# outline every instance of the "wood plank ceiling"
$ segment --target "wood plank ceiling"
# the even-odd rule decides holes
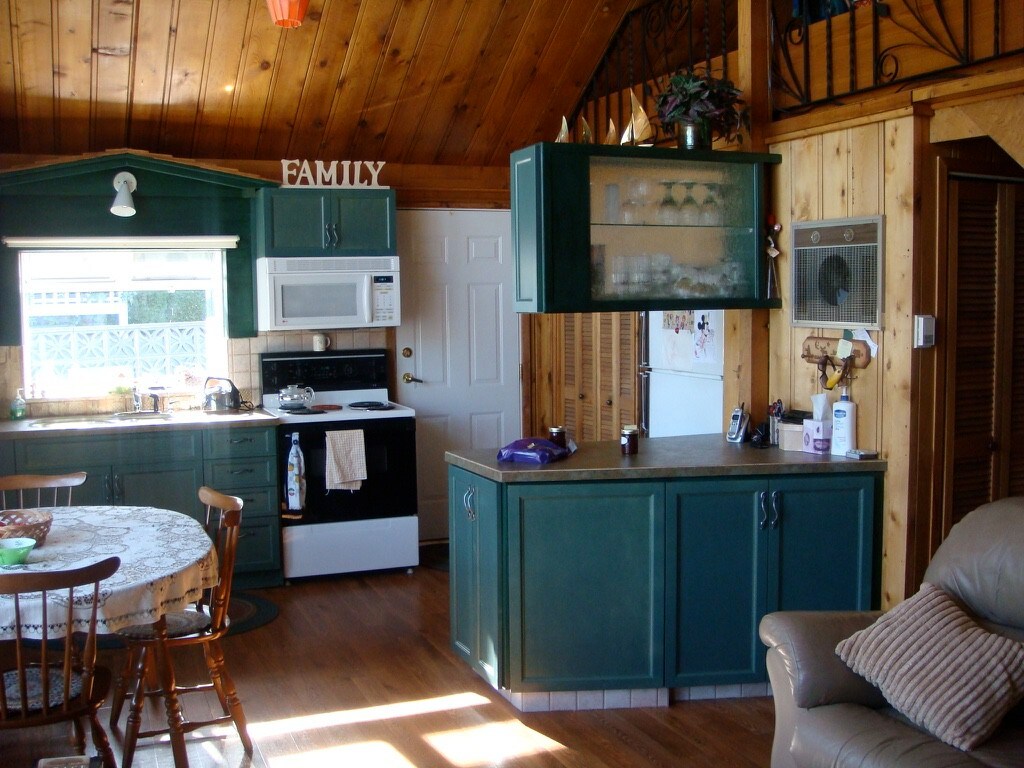
[[[242,160],[315,159],[376,159],[396,163],[507,167],[509,151],[536,141],[554,139],[562,115],[571,112],[625,14],[642,2],[633,0],[311,0],[304,22],[297,29],[282,29],[272,24],[265,0],[7,0],[0,4],[0,154],[65,155],[129,148],[187,158],[218,158]]]

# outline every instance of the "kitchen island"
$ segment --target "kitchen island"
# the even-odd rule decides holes
[[[756,634],[761,615],[779,609],[866,609],[878,606],[881,487],[885,461],[844,459],[729,443],[717,435],[641,440],[638,455],[623,456],[616,441],[582,443],[569,459],[545,465],[497,462],[495,449],[448,452],[452,645],[458,655],[521,710],[534,710],[667,705],[671,698],[767,695],[764,652]]]

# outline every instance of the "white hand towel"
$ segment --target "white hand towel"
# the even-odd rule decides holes
[[[362,430],[326,431],[326,489],[358,490],[361,486],[361,481],[367,478],[364,441],[364,435]]]

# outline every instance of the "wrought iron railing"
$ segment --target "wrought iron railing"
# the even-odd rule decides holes
[[[1024,54],[1024,24],[1019,0],[770,0],[768,25],[771,61],[769,87],[773,119],[843,101],[884,87],[957,76],[958,69]],[[630,88],[650,115],[654,114],[655,99],[667,77],[678,69],[692,67],[713,69],[717,76],[729,78],[729,55],[737,49],[737,3],[724,0],[655,0],[627,16],[569,118],[571,140],[580,140],[584,118],[599,143],[605,138],[609,119],[620,133],[630,116]]]
[[[620,135],[631,114],[629,91],[633,91],[649,115],[654,115],[655,98],[670,74],[684,68],[712,69],[713,63],[717,63],[716,75],[728,78],[728,64],[725,55],[729,48],[735,49],[736,3],[723,0],[657,0],[631,13],[623,23],[598,66],[569,121],[574,140],[580,140],[583,118],[591,126],[597,142],[601,142],[607,134],[609,120],[613,121]]]
[[[1019,0],[1012,7],[1004,0],[887,0],[799,0],[795,16],[791,0],[775,0],[771,15],[772,64],[770,90],[775,118],[851,98],[887,86],[955,76],[959,69],[1024,53],[1024,28]]]

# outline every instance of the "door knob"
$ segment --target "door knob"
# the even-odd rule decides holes
[[[402,378],[404,383],[423,383],[423,380],[417,378],[412,374],[407,372],[403,374]]]

